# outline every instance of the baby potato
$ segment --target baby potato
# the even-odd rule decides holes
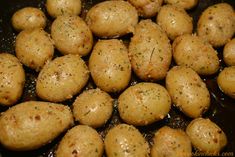
[[[235,13],[233,9],[233,7],[226,3],[219,3],[209,7],[205,10],[204,10],[199,19],[197,25],[197,31],[198,35],[211,44],[215,47],[219,47],[224,45],[225,44],[232,38],[235,31]]]
[[[51,29],[51,34],[53,39],[55,43],[55,47],[63,54],[77,54],[81,56],[83,56],[88,55],[88,54],[92,48],[93,44],[93,38],[92,33],[87,25],[79,16],[71,15],[63,15],[58,17],[57,17],[52,24]]]
[[[130,125],[124,124],[120,124],[110,129],[106,136],[104,140],[106,155],[109,157],[149,157],[150,150],[147,142],[139,131],[134,127]]]
[[[224,68],[219,74],[217,78],[217,83],[221,91],[232,98],[235,99],[235,66],[229,66],[231,67]]]
[[[16,103],[20,98],[23,92],[24,85],[25,81],[25,73],[23,68],[21,64],[18,59],[14,56],[10,54],[6,53],[0,53],[0,105],[6,106],[10,106]]]
[[[77,97],[74,103],[73,104],[73,113],[76,121],[78,121],[82,124],[88,125],[95,128],[103,126],[108,120],[111,117],[113,109],[113,100],[109,94],[97,88],[98,89],[92,89],[85,91]]]
[[[56,155],[56,157],[102,157],[102,156],[104,149],[104,145],[102,140],[98,133],[95,130],[88,126],[84,125],[78,125],[68,131],[63,138],[59,144],[57,149],[55,153]]]
[[[58,57],[44,66],[40,73],[37,79],[36,88],[36,92],[37,94],[41,99],[53,102],[61,102],[71,98],[75,95],[79,93],[81,90],[86,84],[89,78],[89,72],[87,67],[84,61],[77,55],[73,55],[69,54],[71,55],[67,55],[60,57]]]
[[[41,28],[45,28],[46,24],[46,20],[47,20],[45,15],[40,9],[32,7],[26,7],[19,10],[14,13],[11,20],[13,28],[18,31],[24,30],[24,29]]]
[[[133,32],[134,27],[137,23],[138,21],[138,14],[136,9],[129,3],[125,1],[119,0],[121,1],[109,1],[109,0],[97,4],[92,7],[88,12],[86,17],[86,21],[91,30],[96,36],[104,38],[116,38],[120,36],[122,36],[131,32]]]
[[[174,66],[168,73],[166,77],[166,87],[170,95],[175,106],[179,108],[184,114],[192,118],[196,118],[201,116],[205,111],[207,111],[210,105],[210,95],[205,83],[204,83],[200,77],[195,71],[190,68],[189,68],[182,66]]]
[[[46,7],[47,11],[49,14],[51,16],[55,18],[61,15],[67,14],[70,15],[76,15],[80,14],[81,10],[81,0],[47,0],[46,3]]]
[[[213,74],[217,72],[219,68],[219,59],[217,55],[217,53],[209,43],[205,42],[199,37],[194,35],[186,34],[176,38],[173,43],[173,56],[176,63],[178,65],[186,66],[191,68],[201,75],[209,75]]]
[[[186,132],[190,139],[194,147],[200,151],[204,152],[205,154],[206,155],[215,156],[225,147],[227,143],[227,139],[225,134],[218,125],[208,119],[201,118],[197,118],[190,122],[186,129]]]
[[[192,155],[192,149],[191,142],[189,138],[185,132],[179,129],[173,129],[167,126],[165,126],[161,128],[155,133],[153,140],[153,144],[154,143],[151,149],[151,157],[191,157]]]
[[[47,102],[33,101],[29,101],[27,102],[21,103],[17,105],[12,107],[5,112],[1,114],[0,119],[0,143],[5,147],[11,150],[18,151],[26,151],[36,149],[50,142],[54,139],[60,134],[67,129],[73,124],[73,118],[71,110],[68,107],[61,104],[56,104]]]
[[[223,59],[225,63],[229,66],[235,66],[235,38],[232,39],[232,40],[227,43],[224,47],[223,52]]]
[[[165,6],[161,7],[159,12],[157,16],[157,22],[161,27],[167,34],[170,39],[173,40],[178,36],[185,34],[191,34],[193,30],[193,21],[192,19],[187,13],[184,9],[179,6],[175,5],[163,5]]]
[[[136,27],[134,35],[131,39],[131,41],[129,45],[129,54],[133,70],[137,76],[143,80],[148,81],[154,81],[164,79],[171,63],[172,54],[171,51],[171,47],[170,42],[166,35],[157,24],[154,23],[150,20],[142,20]]]
[[[17,58],[26,66],[37,71],[40,71],[43,66],[44,66],[46,62],[51,60],[54,54],[54,45],[52,39],[51,39],[49,34],[42,29],[40,28],[36,28],[34,29],[30,29],[24,30],[19,33],[16,38],[16,45],[15,49]]]
[[[132,125],[139,126],[144,126],[153,123],[162,119],[167,115],[171,107],[171,100],[170,96],[167,91],[164,87],[158,84],[154,83],[139,83],[133,86],[132,86],[127,89],[119,96],[118,101],[118,109],[120,117],[127,123]]]
[[[164,2],[168,4],[177,5],[187,10],[193,8],[194,7],[198,4],[198,0],[164,0]]]
[[[121,40],[113,39],[109,39],[111,40],[99,40],[94,47],[90,57],[89,60],[89,67],[91,74],[92,77],[96,85],[101,89],[107,92],[118,92],[126,88],[127,87],[131,77],[131,65],[128,57],[128,53],[127,49]]]

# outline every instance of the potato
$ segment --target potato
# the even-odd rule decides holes
[[[184,114],[192,118],[196,118],[201,116],[203,113],[207,111],[210,105],[210,95],[205,83],[204,83],[200,77],[195,71],[190,68],[189,68],[182,66],[174,66],[168,73],[166,77],[166,87],[170,95],[175,106],[179,108]]]
[[[45,102],[35,101],[30,101],[21,103],[9,109],[0,116],[0,143],[5,147],[11,150],[18,151],[23,151],[36,149],[50,142],[54,139],[60,134],[67,129],[73,124],[73,117],[69,107],[65,106],[61,104],[57,104]]]
[[[52,24],[51,29],[51,34],[53,39],[55,43],[56,48],[63,54],[77,54],[83,56],[88,55],[93,45],[93,38],[92,33],[87,25],[80,17],[76,16],[75,16],[64,15],[57,17]]]
[[[16,103],[20,98],[23,92],[24,85],[25,81],[25,73],[23,68],[21,64],[18,59],[14,56],[10,54],[6,53],[0,53],[0,105],[6,106],[10,106]]]
[[[105,146],[105,150],[108,157],[149,157],[149,153],[150,151],[149,146],[147,142],[138,130],[134,127],[130,125],[124,124],[119,124],[111,129],[107,134],[104,141]]]
[[[219,47],[222,46],[228,42],[232,37],[235,31],[235,13],[233,9],[233,7],[226,3],[220,3],[211,6],[204,10],[199,19],[197,25],[197,31],[198,35],[211,44],[215,47]]]
[[[43,66],[44,66],[46,62],[51,60],[54,54],[54,45],[52,40],[50,37],[50,35],[40,28],[36,28],[34,29],[30,29],[24,30],[17,35],[16,40],[16,45],[15,49],[17,58],[26,66],[37,71],[40,71]]]
[[[67,132],[59,144],[55,154],[56,154],[56,157],[102,157],[102,156],[104,149],[104,145],[102,140],[98,133],[95,130],[88,126],[84,125],[80,125],[76,126]]]
[[[101,89],[107,92],[118,92],[126,88],[127,87],[131,77],[131,65],[129,60],[128,55],[127,49],[121,40],[113,39],[109,39],[111,40],[99,40],[94,47],[90,57],[89,60],[89,67],[91,74],[92,77],[96,85]]]
[[[73,55],[69,54],[71,55],[67,55],[60,57],[58,57],[44,66],[39,75],[37,79],[36,88],[36,92],[37,94],[41,99],[53,102],[61,102],[71,98],[75,95],[79,93],[81,90],[86,84],[89,78],[89,72],[87,67],[84,61],[77,55]]]
[[[95,128],[103,126],[108,120],[111,117],[113,109],[113,100],[110,95],[103,91],[97,88],[98,89],[92,89],[85,91],[77,97],[74,103],[73,104],[73,114],[75,118],[75,120],[80,122],[80,124],[83,124],[91,126]]]
[[[154,83],[139,83],[133,86],[132,86],[127,89],[119,96],[118,101],[118,109],[120,116],[126,123],[138,126],[142,126],[150,124],[160,120],[164,118],[168,113],[171,107],[171,99],[166,89],[162,86],[158,84]]]
[[[231,67],[224,68],[219,74],[217,78],[217,83],[221,91],[232,98],[235,99],[235,66],[229,66]]]
[[[217,72],[219,68],[219,59],[217,55],[217,53],[209,43],[205,42],[199,37],[194,35],[186,34],[176,38],[173,43],[173,56],[176,63],[178,65],[186,66],[191,68],[201,75],[209,75],[213,74]]]
[[[136,27],[134,35],[131,39],[131,41],[129,45],[129,54],[133,70],[137,76],[143,80],[148,81],[154,81],[164,79],[171,63],[172,54],[171,51],[171,47],[170,42],[166,35],[157,24],[154,23],[150,20],[142,20]]]
[[[164,0],[165,3],[174,5],[174,4],[179,6],[187,10],[192,8],[196,6],[198,4],[198,0]]]
[[[232,39],[232,40],[227,43],[224,47],[223,52],[223,59],[225,63],[229,66],[235,66],[235,38]]]
[[[167,126],[165,126],[161,128],[155,133],[153,140],[153,145],[151,149],[151,157],[191,157],[192,153],[192,149],[191,142],[189,138],[185,132],[179,129],[173,129]]]
[[[40,28],[45,28],[46,24],[46,20],[47,20],[45,15],[40,9],[32,7],[25,7],[15,12],[12,17],[11,21],[13,26],[15,30],[20,31],[25,29]]]
[[[191,34],[193,30],[193,21],[192,19],[187,13],[184,9],[179,6],[175,5],[163,5],[165,6],[161,7],[156,20],[157,22],[167,34],[170,39],[173,40],[178,36],[185,34]]]
[[[214,156],[218,155],[218,154],[221,150],[221,149],[225,147],[227,143],[227,139],[225,134],[218,125],[208,119],[201,118],[197,118],[190,122],[190,123],[187,127],[186,132],[190,139],[194,147],[200,151],[204,152],[205,155],[209,155]]]
[[[81,0],[47,0],[45,6],[46,4],[47,13],[48,11],[49,15],[55,18],[61,15],[67,14],[70,15],[76,15],[80,14],[81,10]]]
[[[96,36],[104,38],[116,38],[120,36],[122,36],[131,32],[133,32],[134,26],[137,24],[138,20],[138,14],[136,10],[130,3],[121,0],[119,1],[105,1],[97,4],[92,7],[88,12],[86,17],[86,21],[91,30]]]

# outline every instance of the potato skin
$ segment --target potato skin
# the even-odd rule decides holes
[[[222,46],[228,42],[232,37],[235,31],[235,13],[233,9],[229,4],[225,3],[219,3],[209,7],[204,11],[203,12],[200,17],[197,24],[197,31],[198,35],[211,44],[215,47],[219,47]]]
[[[132,86],[127,89],[119,96],[118,101],[118,109],[120,117],[127,123],[132,125],[139,126],[144,126],[163,119],[168,113],[171,107],[171,100],[170,96],[167,91],[164,87],[158,84],[154,83],[139,83],[133,86]]]
[[[57,104],[45,102],[33,101],[30,101],[22,103],[12,107],[2,114],[0,118],[0,143],[5,147],[11,150],[18,151],[24,151],[36,149],[48,143],[57,137],[61,133],[70,127],[73,123],[73,117],[69,107],[65,106],[61,104]]]
[[[92,32],[97,36],[103,38],[116,38],[132,32],[134,28],[138,21],[138,14],[136,9],[129,3],[125,1],[119,0],[121,1],[106,1],[99,3],[91,8],[88,12],[86,17],[86,21]]]
[[[104,142],[105,146],[105,150],[108,157],[149,157],[149,153],[150,151],[149,146],[147,142],[138,130],[134,127],[130,125],[124,124],[120,124],[109,130],[109,131],[105,137]]]
[[[165,126],[161,128],[155,133],[153,140],[154,143],[151,149],[151,157],[191,157],[192,151],[191,141],[190,140],[186,133],[182,130],[178,129],[173,129],[167,126]]]
[[[41,70],[37,79],[36,88],[36,92],[37,94],[41,99],[53,102],[61,102],[71,98],[75,95],[79,93],[81,89],[85,86],[89,78],[89,72],[87,67],[84,61],[77,55],[64,55],[66,56],[58,57],[44,66],[42,70]]]
[[[197,118],[190,122],[186,129],[186,132],[190,139],[194,147],[200,151],[201,151],[208,155],[214,155],[212,156],[218,155],[218,154],[221,150],[221,149],[225,147],[227,143],[227,138],[225,134],[218,125],[208,119],[201,118]]]
[[[68,131],[62,139],[56,151],[56,157],[78,157],[76,156],[83,157],[102,157],[102,156],[104,149],[104,145],[102,140],[98,133],[95,130],[88,126],[84,125],[78,125]]]
[[[0,105],[6,106],[10,106],[16,103],[20,98],[23,92],[23,90],[25,82],[25,73],[23,68],[21,64],[18,59],[14,56],[10,54],[6,53],[0,53]]]
[[[175,106],[179,108],[184,114],[192,118],[196,118],[201,116],[205,111],[207,111],[210,105],[210,95],[205,83],[204,83],[200,77],[195,71],[190,68],[189,68],[182,66],[174,66],[168,73],[166,77],[166,87],[170,95]]]
[[[199,37],[194,35],[186,34],[176,38],[173,43],[173,56],[176,63],[178,65],[186,66],[191,68],[201,75],[209,75],[213,74],[217,72],[219,68],[219,59],[217,55],[217,53],[209,43],[205,42]]]
[[[227,43],[224,47],[223,52],[223,59],[226,64],[226,65],[231,66],[235,66],[235,38],[232,39],[232,40]]]
[[[194,7],[198,4],[198,0],[164,0],[164,2],[168,4],[177,5],[187,10],[193,8]]]
[[[133,70],[137,76],[143,80],[148,81],[154,81],[164,79],[171,63],[171,61],[172,55],[170,42],[166,35],[157,24],[154,23],[150,20],[143,20],[136,26],[134,35],[131,39],[131,41],[129,45],[129,54]]]

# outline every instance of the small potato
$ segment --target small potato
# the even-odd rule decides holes
[[[164,2],[168,4],[177,5],[187,10],[193,8],[194,7],[198,4],[198,0],[164,0]]]
[[[51,34],[53,39],[55,43],[56,48],[63,54],[77,54],[81,56],[85,56],[89,53],[92,48],[93,42],[93,38],[92,33],[87,25],[80,17],[76,16],[75,16],[64,15],[57,17],[52,24],[51,29]]]
[[[101,89],[107,92],[118,92],[126,88],[127,87],[131,77],[131,65],[128,57],[128,53],[127,49],[121,40],[113,39],[109,39],[111,40],[99,40],[94,47],[90,57],[89,60],[89,68],[91,72],[91,75],[96,85]]]
[[[170,96],[167,91],[164,87],[158,84],[154,83],[139,83],[126,89],[119,97],[118,100],[118,109],[120,116],[126,123],[137,126],[144,126],[153,123],[162,119],[167,115],[171,107],[171,100]]]
[[[85,91],[77,97],[74,103],[73,104],[73,113],[76,121],[78,121],[82,124],[88,125],[95,128],[103,126],[108,120],[111,117],[113,109],[113,100],[110,96],[110,95],[103,91],[99,89],[92,89]]]
[[[28,67],[33,69],[37,71],[40,71],[43,66],[44,66],[46,62],[51,60],[54,54],[54,45],[52,39],[51,39],[49,34],[44,31],[43,29],[37,28],[35,29],[30,29],[24,30],[17,35],[16,40],[16,45],[15,49],[17,58],[25,65]]]
[[[217,55],[217,53],[209,43],[205,42],[199,37],[194,35],[186,34],[176,38],[173,43],[173,56],[176,63],[178,65],[186,66],[191,68],[201,75],[209,75],[213,74],[217,72],[219,68],[219,59]]]
[[[143,80],[148,81],[154,81],[164,79],[171,63],[172,54],[171,51],[171,47],[170,42],[166,35],[157,24],[154,23],[150,20],[142,20],[136,27],[134,35],[131,39],[131,41],[129,45],[129,54],[133,70],[137,76]]]
[[[124,124],[119,124],[111,129],[107,134],[104,141],[105,146],[105,150],[108,157],[149,157],[150,150],[147,142],[138,130],[134,127],[130,125]]]
[[[225,63],[229,66],[235,66],[235,38],[232,39],[232,40],[227,43],[224,47],[223,52],[223,59]]]
[[[176,5],[163,5],[165,6],[161,7],[159,12],[157,16],[157,22],[167,34],[170,39],[173,40],[178,36],[185,34],[191,34],[193,30],[193,21],[192,19],[187,13],[184,9]]]
[[[102,157],[104,149],[104,145],[102,140],[98,133],[95,130],[88,126],[84,125],[78,125],[68,131],[63,138],[59,144],[57,149],[55,153],[56,155],[56,157]]]
[[[219,74],[217,78],[217,82],[219,87],[221,91],[225,93],[227,95],[234,99],[235,99],[235,66],[229,66],[231,67],[224,68]]]
[[[205,111],[207,111],[210,105],[210,95],[205,83],[204,83],[200,77],[195,71],[190,68],[189,68],[182,66],[174,66],[168,73],[166,77],[166,87],[170,95],[175,106],[179,108],[184,114],[192,118],[196,118],[201,116]]]
[[[220,4],[216,4],[209,7],[204,11],[203,12],[200,17],[197,24],[197,31],[198,35],[211,44],[215,47],[219,47],[224,45],[225,44],[232,38],[235,31],[235,13],[233,9],[233,7],[226,3],[218,3]]]
[[[65,55],[67,56],[58,57],[44,66],[39,75],[37,79],[36,88],[36,92],[38,96],[44,100],[50,101],[53,102],[61,102],[71,98],[75,95],[79,93],[81,90],[86,84],[89,78],[89,72],[87,67],[85,63],[79,56],[75,55]]]
[[[36,149],[50,142],[54,139],[60,134],[67,129],[73,124],[73,118],[72,113],[68,107],[61,104],[57,104],[45,102],[33,101],[29,101],[17,105],[12,107],[5,112],[0,116],[0,143],[5,147],[11,150],[18,151],[24,151]]]
[[[192,155],[192,149],[191,142],[189,138],[185,132],[179,129],[173,129],[167,126],[165,126],[161,128],[156,132],[154,137],[153,140],[154,143],[151,150],[151,157],[191,157]]]
[[[86,21],[91,30],[96,36],[104,38],[116,38],[120,36],[122,36],[128,33],[133,32],[134,26],[137,24],[138,20],[138,15],[137,10],[129,3],[121,0],[119,1],[106,1],[99,3],[91,8],[88,12],[86,17]]]
[[[18,59],[14,56],[10,54],[6,53],[0,53],[0,105],[6,106],[10,106],[16,103],[22,95],[25,81],[25,73],[23,68],[21,64]]]
[[[61,15],[67,14],[70,15],[76,15],[80,14],[81,10],[81,0],[47,0],[46,3],[46,7],[47,11],[49,14],[51,16],[55,18]]]
[[[208,119],[201,118],[197,118],[190,122],[190,123],[187,127],[186,132],[190,139],[194,147],[200,151],[204,152],[205,155],[216,156],[217,156],[220,151],[225,147],[227,143],[227,139],[225,134],[218,125]]]

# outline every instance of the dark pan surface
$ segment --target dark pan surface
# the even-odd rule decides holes
[[[223,151],[224,152],[230,153],[229,156],[235,156],[235,101],[223,94],[219,89],[216,83],[216,75],[208,77],[202,79],[206,82],[211,94],[211,106],[208,112],[203,117],[208,117],[222,128],[226,134],[228,138],[228,144]],[[40,8],[46,13],[45,7],[44,6],[45,0],[0,0],[0,52],[6,52],[14,54],[15,38],[17,34],[12,28],[10,20],[14,12],[21,8],[28,6],[32,6]],[[146,139],[151,143],[151,139],[154,132],[162,126],[167,125],[174,128],[178,128],[185,129],[187,125],[192,119],[187,118],[175,108],[173,106],[168,116],[163,120],[146,127],[137,127],[143,134]],[[54,157],[54,151],[59,141],[60,141],[64,134],[63,134],[49,144],[37,150],[28,152],[13,152],[6,149],[0,146],[0,157]],[[25,87],[23,96],[19,102],[31,100],[40,100],[35,93],[35,87],[36,79],[38,74],[28,68],[24,67],[26,72],[27,81]],[[197,7],[189,11],[189,14],[193,17],[194,21],[194,30],[196,26],[195,24],[199,17],[202,11],[211,5],[216,3],[225,2],[229,3],[235,8],[235,0],[198,0],[200,1]],[[103,127],[98,129],[98,133],[99,132],[103,138],[108,130],[114,125],[122,122],[119,117],[116,108],[110,121]],[[83,17],[85,17],[87,10],[93,5],[103,0],[83,0],[83,11],[81,15]],[[48,20],[48,24],[46,30],[49,32],[52,20],[47,13]],[[135,84],[140,81],[133,75],[130,85]],[[85,89],[93,88],[95,87],[91,79]],[[63,103],[67,105],[71,105],[74,99],[67,101]],[[222,47],[216,50],[218,50],[221,59],[222,53]],[[0,107],[0,112],[4,112],[7,108]],[[121,38],[128,42],[129,36]],[[113,98],[117,98],[119,94],[112,94]],[[223,69],[224,65],[223,61],[221,61],[221,70]],[[60,56],[59,52],[56,52],[55,56]],[[160,82],[156,82],[164,85],[164,81]],[[85,60],[88,60],[86,56]],[[116,106],[116,102],[114,105]]]

